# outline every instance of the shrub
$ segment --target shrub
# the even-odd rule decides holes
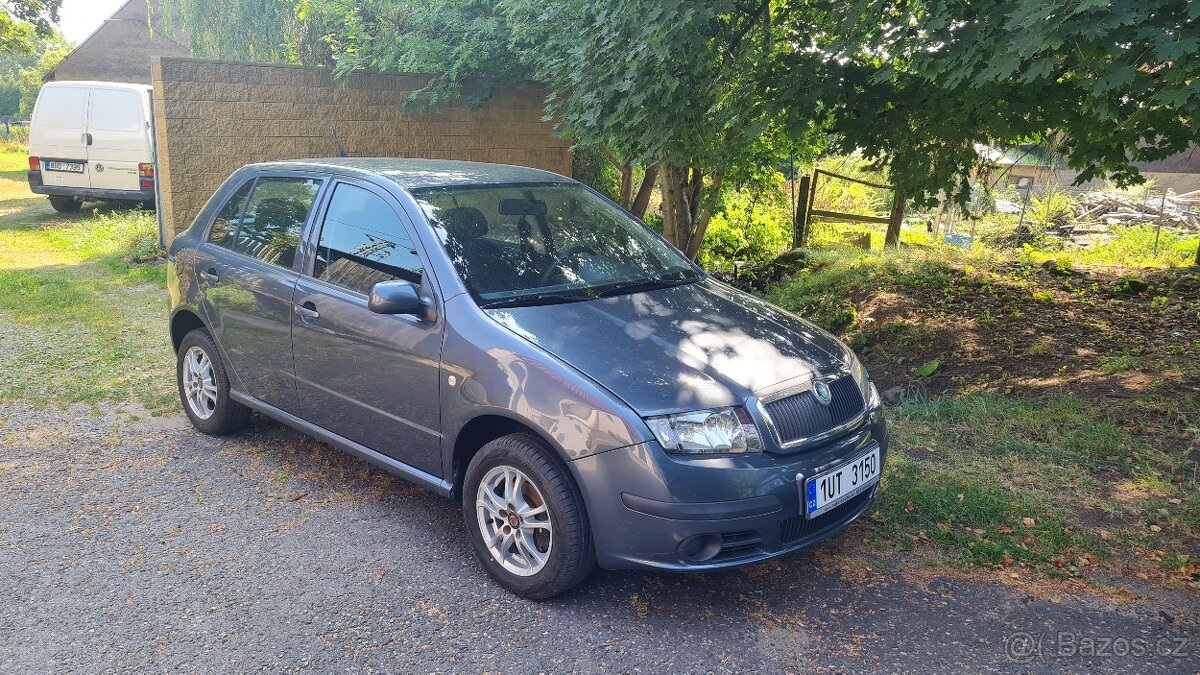
[[[1043,196],[1033,198],[1027,212],[1027,219],[1032,218],[1041,222],[1044,227],[1063,225],[1073,220],[1077,212],[1077,202],[1073,196],[1068,193],[1052,190]]]
[[[755,266],[768,262],[791,246],[791,212],[783,192],[773,188],[760,191],[740,190],[726,193],[722,210],[713,216],[701,250],[700,263],[711,272],[733,273],[735,262],[745,262]]]

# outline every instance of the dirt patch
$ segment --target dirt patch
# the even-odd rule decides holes
[[[949,285],[915,283],[898,292],[888,289],[852,297],[859,312],[858,331],[849,333],[872,366],[872,373],[886,386],[911,384],[920,365],[937,360],[940,368],[922,384],[933,395],[977,388],[1036,395],[1050,389],[1093,395],[1141,397],[1152,390],[1165,396],[1200,394],[1200,373],[1196,368],[1194,351],[1200,340],[1200,273],[1176,270],[1149,272],[1140,275],[1148,287],[1140,293],[1121,292],[1121,283],[1130,275],[1096,267],[1065,276],[1013,263],[989,272],[953,267]],[[925,326],[923,331],[896,330],[900,324]]]

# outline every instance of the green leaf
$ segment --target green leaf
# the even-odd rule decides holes
[[[936,359],[923,364],[915,371],[918,376],[926,378],[930,377],[937,371],[940,366],[940,361]]]

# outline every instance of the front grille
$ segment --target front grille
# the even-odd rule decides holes
[[[808,519],[801,515],[782,521],[780,534],[782,544],[787,545],[802,540],[814,537],[835,526],[864,507],[876,491],[872,488],[840,505],[812,519]]]
[[[775,427],[779,442],[784,444],[817,435],[847,422],[863,411],[864,403],[861,392],[852,377],[846,376],[828,383],[832,397],[829,405],[822,405],[811,391],[806,391],[767,403],[764,407]]]

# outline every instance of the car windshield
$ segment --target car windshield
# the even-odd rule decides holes
[[[472,296],[484,308],[578,301],[649,290],[696,281],[702,276],[697,267],[641,223],[590,190],[572,183],[546,183],[432,188],[413,191]]]

